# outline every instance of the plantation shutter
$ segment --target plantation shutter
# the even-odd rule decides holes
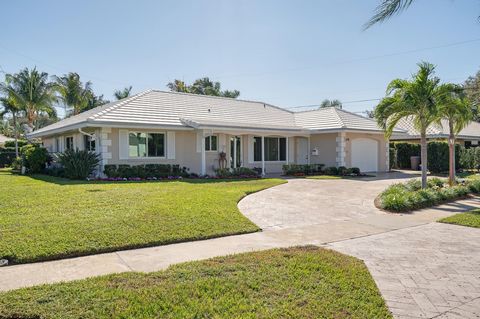
[[[167,133],[167,159],[175,159],[175,132],[170,131],[168,132]]]
[[[248,153],[248,163],[253,164],[254,162],[254,136],[252,135],[248,135],[247,139]]]
[[[119,159],[129,159],[129,131],[127,130],[119,130]]]

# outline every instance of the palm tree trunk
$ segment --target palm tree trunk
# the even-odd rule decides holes
[[[449,121],[449,173],[449,186],[453,186],[455,182],[455,136],[453,130],[453,125],[452,121]]]
[[[421,158],[422,178],[422,187],[424,190],[427,186],[427,147],[426,130],[422,130],[421,135]]]
[[[17,126],[16,115],[14,111],[12,115],[13,117],[14,132],[15,150],[16,158],[20,157],[19,156],[18,147],[18,130]]]

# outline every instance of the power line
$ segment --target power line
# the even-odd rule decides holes
[[[244,77],[252,77],[286,72],[303,70],[319,68],[323,66],[330,66],[348,64],[357,62],[366,61],[395,56],[425,51],[438,49],[457,46],[463,45],[480,41],[480,37],[472,39],[456,42],[449,43],[440,45],[427,47],[396,52],[380,55],[354,59],[337,62],[326,63],[323,65],[316,65],[293,68],[263,72],[246,73],[240,74],[220,75],[214,76],[211,78],[221,78]]]

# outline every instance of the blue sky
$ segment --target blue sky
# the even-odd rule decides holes
[[[394,78],[405,78],[415,71],[417,62],[424,60],[437,64],[437,75],[446,81],[461,82],[480,69],[480,0],[417,0],[409,10],[385,23],[363,32],[362,25],[368,20],[379,0],[347,0],[277,1],[273,0],[231,1],[226,0],[184,1],[101,1],[97,0],[67,1],[17,1],[2,2],[2,17],[0,21],[0,67],[6,72],[17,72],[20,68],[37,66],[42,71],[59,75],[72,71],[78,72],[84,80],[92,80],[96,94],[102,93],[111,100],[113,91],[131,84],[135,93],[150,88],[166,89],[165,84],[176,78],[189,82],[199,77],[208,76],[221,82],[224,89],[239,89],[243,99],[260,100],[284,107],[318,104],[325,98],[336,98],[345,102],[378,98],[383,96],[387,83]],[[353,111],[361,111],[374,108],[376,101],[345,103],[344,108]]]

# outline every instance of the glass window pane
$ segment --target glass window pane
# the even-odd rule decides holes
[[[286,138],[281,138],[279,139],[280,147],[280,161],[285,161],[286,159]]]
[[[262,148],[261,141],[261,137],[254,137],[254,161],[259,162],[257,161],[262,161],[262,156],[261,152]]]
[[[210,143],[210,136],[206,136],[208,137],[205,137],[205,149],[206,151],[210,151],[211,150]]]
[[[129,133],[129,156],[132,157],[145,157],[146,155],[146,133],[138,133],[133,132]]]
[[[268,137],[269,138],[264,138],[265,142],[265,160],[268,161],[278,161],[279,149],[279,143],[278,138],[274,138]]]
[[[210,136],[211,147],[210,148],[211,151],[216,151],[218,150],[217,137],[212,135],[213,136]]]
[[[148,156],[151,157],[163,157],[165,153],[164,151],[165,147],[164,142],[164,134],[148,134]]]

